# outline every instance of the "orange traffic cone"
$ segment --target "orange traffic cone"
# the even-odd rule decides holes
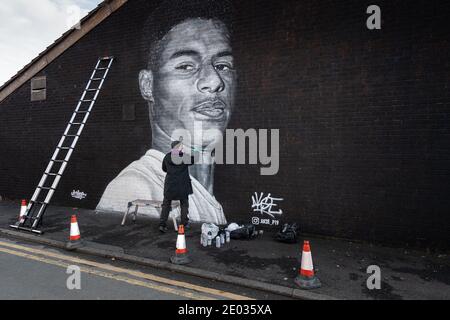
[[[319,279],[315,276],[312,258],[309,241],[304,241],[301,263],[301,267],[299,271],[299,275],[296,277],[295,282],[300,288],[305,289],[313,289],[321,287],[321,283]]]
[[[180,225],[178,231],[178,235],[176,245],[176,249],[175,256],[171,257],[170,260],[173,264],[179,264],[177,265],[187,264],[191,262],[191,260],[188,255],[187,253],[186,242],[185,238],[184,225]]]
[[[21,205],[21,207],[19,216],[19,220],[22,224],[23,217],[26,213],[27,209],[27,204],[26,200],[22,200]]]
[[[66,249],[71,250],[76,249],[82,246],[83,244],[82,242],[79,228],[76,215],[72,215],[71,219],[70,236],[69,241],[66,245]]]

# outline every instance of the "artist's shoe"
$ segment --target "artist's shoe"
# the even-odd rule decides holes
[[[161,233],[166,233],[168,230],[168,228],[164,226],[161,226],[160,225],[159,230]]]

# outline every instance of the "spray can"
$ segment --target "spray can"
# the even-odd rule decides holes
[[[210,232],[208,232],[207,241],[207,246],[211,246],[212,244],[212,233]]]
[[[230,243],[231,239],[230,235],[230,231],[226,230],[226,243]]]
[[[220,236],[218,236],[215,238],[216,242],[216,247],[219,248],[221,247],[221,241]]]
[[[204,234],[202,234],[201,237],[201,243],[203,247],[206,247],[208,244],[208,240],[206,235]]]
[[[225,236],[224,232],[221,232],[220,235],[221,245],[224,245],[225,243]]]

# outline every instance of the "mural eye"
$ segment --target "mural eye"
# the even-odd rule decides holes
[[[226,64],[218,64],[215,66],[216,70],[221,71],[227,71],[232,70],[232,67],[230,65]]]
[[[189,64],[184,64],[177,66],[175,69],[177,70],[184,71],[188,72],[194,70],[194,66]]]

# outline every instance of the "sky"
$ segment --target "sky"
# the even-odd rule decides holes
[[[96,7],[103,0],[0,0],[0,86],[2,85],[36,57],[65,32],[73,26],[90,11]]]

